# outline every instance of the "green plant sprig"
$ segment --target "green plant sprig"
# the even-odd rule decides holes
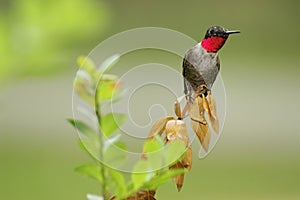
[[[126,122],[126,115],[119,113],[104,113],[101,109],[107,101],[114,103],[120,99],[121,90],[120,83],[117,76],[107,73],[109,70],[119,58],[115,55],[104,61],[101,67],[97,68],[91,59],[84,57],[79,57],[78,62],[80,68],[74,81],[74,90],[83,102],[93,108],[93,113],[88,113],[94,116],[97,122],[97,129],[92,128],[89,124],[84,121],[77,119],[68,119],[72,126],[76,128],[80,136],[79,145],[89,156],[93,158],[94,163],[81,165],[74,170],[79,173],[97,180],[101,184],[102,196],[97,196],[88,194],[88,199],[94,199],[96,198],[106,200],[130,199],[132,197],[139,199],[154,199],[156,189],[161,185],[167,182],[172,178],[182,174],[187,171],[185,168],[171,168],[171,166],[177,163],[184,156],[187,145],[180,141],[170,142],[167,146],[159,134],[152,133],[153,137],[145,142],[143,155],[146,155],[135,164],[131,173],[131,180],[126,181],[124,176],[117,168],[125,163],[127,157],[124,152],[127,148],[126,144],[121,141],[121,135],[118,131],[120,127]],[[171,162],[169,158],[175,158]]]

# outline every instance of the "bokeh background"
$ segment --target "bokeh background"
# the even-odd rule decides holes
[[[275,1],[271,0],[261,1],[257,0],[247,1],[227,0],[201,1],[197,0],[181,1],[163,1],[113,0],[109,1],[83,0],[64,0],[60,1],[42,0],[0,0],[0,199],[60,200],[77,199],[84,199],[87,192],[97,193],[100,188],[97,183],[75,173],[72,169],[81,163],[91,161],[77,147],[77,135],[65,119],[72,116],[71,102],[72,92],[72,80],[77,70],[76,59],[78,55],[87,54],[100,42],[112,35],[131,28],[150,26],[164,27],[179,31],[199,41],[208,27],[215,24],[242,31],[241,35],[232,37],[221,51],[222,67],[221,73],[225,84],[227,97],[227,116],[222,135],[214,150],[204,159],[198,160],[196,154],[192,170],[186,177],[185,184],[181,192],[177,193],[173,184],[164,185],[159,189],[158,199],[271,199],[300,200],[300,145],[299,107],[300,97],[299,90],[300,82],[299,75],[300,39],[299,14],[300,2],[296,0]],[[175,60],[174,64],[182,65]],[[182,87],[180,82],[177,87]]]

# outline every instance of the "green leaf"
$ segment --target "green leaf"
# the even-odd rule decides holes
[[[84,122],[83,121],[69,118],[69,119],[66,120],[78,131],[82,134],[87,137],[95,137],[97,135],[95,131]]]
[[[183,169],[169,169],[171,170],[166,170],[165,172],[158,174],[155,176],[148,182],[144,185],[145,189],[147,189],[151,190],[155,189],[159,186],[169,181],[170,181],[170,179],[180,174],[187,172],[187,170]]]
[[[81,142],[84,147],[86,152],[87,152],[93,157],[99,158],[100,146],[99,138],[98,135],[93,129],[83,122],[79,120],[71,119],[67,119],[69,123],[76,128],[78,132],[79,130]]]
[[[121,197],[122,197],[126,194],[127,190],[127,189],[124,176],[119,172],[113,169],[109,168],[107,168],[109,174],[111,175],[112,179],[117,186],[114,193],[115,194],[117,198],[121,199]]]
[[[121,135],[122,134],[116,134],[112,137],[108,138],[106,138],[103,144],[103,150],[106,151],[111,145],[115,145],[116,143],[120,141]]]
[[[147,155],[147,159],[149,163],[149,164],[151,167],[151,169],[155,171],[160,169],[162,168],[163,160],[163,151],[156,151],[158,152],[154,152]]]
[[[126,95],[128,91],[126,89],[122,88],[122,90],[118,90],[118,91],[117,95],[114,95],[111,100],[110,103],[113,104],[120,101],[121,99],[122,101],[122,98]]]
[[[113,168],[119,167],[120,166],[125,163],[125,162],[127,159],[126,145],[122,142],[119,141],[119,142],[114,143],[114,145],[110,145],[104,152],[104,158],[103,162],[107,165]]]
[[[89,58],[85,56],[79,56],[77,60],[77,63],[80,68],[84,70],[90,74],[92,74],[96,69],[94,62]]]
[[[75,80],[74,81],[74,85],[75,87],[77,83],[81,83],[87,86],[91,86],[93,81],[91,75],[87,72],[84,70],[81,69],[77,71]]]
[[[157,135],[153,138],[155,139],[148,140],[145,142],[144,147],[144,151],[145,155],[147,158],[152,169],[155,170],[161,169],[162,163],[163,162],[164,146],[163,142],[159,136]]]
[[[85,101],[91,105],[95,104],[94,103],[94,95],[90,85],[91,83],[87,80],[86,80],[81,77],[76,77],[73,84],[75,90],[77,94],[81,99]]]
[[[101,119],[101,130],[104,135],[108,137],[112,135],[117,129],[125,123],[126,119],[126,115],[118,113],[110,113],[106,115]]]
[[[155,137],[155,139],[147,140],[144,144],[144,151],[145,153],[149,153],[159,151],[163,149],[164,145],[161,139],[159,138],[161,137]]]
[[[82,105],[78,105],[80,106],[76,106],[76,110],[78,114],[79,117],[79,115],[81,116],[88,120],[90,123],[94,124],[98,124],[98,120],[94,110],[94,107],[89,107],[91,106],[87,107]]]
[[[120,57],[118,54],[114,54],[116,55],[113,55],[109,57],[105,60],[103,62],[99,68],[99,72],[100,71],[103,73],[109,71],[116,62],[118,62],[118,61]]]
[[[87,154],[91,155],[90,152],[89,152],[81,139],[79,139],[78,142],[78,144],[81,150],[87,153]]]
[[[100,102],[101,102],[114,99],[120,92],[120,84],[117,79],[112,81],[110,80],[101,80],[104,78],[111,78],[109,77],[105,77],[103,76],[99,82],[97,89],[98,98]]]
[[[100,156],[100,145],[101,147],[99,140],[94,139],[90,138],[85,138],[81,139],[86,149],[86,153],[87,151],[91,157],[97,160],[101,159]]]
[[[117,82],[118,80],[118,76],[111,74],[102,74],[102,76],[100,78],[99,84],[102,82],[106,83],[108,82],[112,83],[110,82]]]
[[[100,171],[102,166],[94,164],[85,164],[80,166],[76,168],[75,167],[75,171],[82,175],[90,177],[94,179],[95,179],[101,183],[103,183],[103,181]]]
[[[140,160],[134,167],[133,171],[132,172],[132,178],[134,189],[138,190],[139,189],[148,181],[152,178],[154,174],[152,169],[150,167],[149,169],[149,164],[147,160]]]
[[[184,154],[186,150],[186,146],[185,146],[184,142],[178,140],[171,143],[167,146],[166,153],[166,163],[169,167],[172,163],[173,164],[179,160]]]

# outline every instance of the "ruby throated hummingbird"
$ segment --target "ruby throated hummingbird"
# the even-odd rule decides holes
[[[183,60],[184,96],[177,99],[175,103],[175,112],[179,119],[185,118],[187,112],[189,114],[191,121],[191,127],[196,134],[204,150],[208,153],[210,141],[210,125],[216,134],[219,132],[219,121],[216,109],[216,103],[211,94],[211,89],[215,81],[220,69],[220,62],[218,52],[222,47],[224,45],[230,34],[240,33],[239,30],[230,31],[220,26],[212,26],[207,31],[201,42],[187,51]],[[183,97],[186,97],[187,102],[182,112],[179,105]],[[209,124],[206,118],[208,118],[211,124]]]
[[[208,91],[210,91],[217,76],[220,69],[220,62],[218,52],[225,43],[230,34],[240,33],[239,30],[230,31],[222,27],[218,26],[211,26],[207,31],[203,40],[195,46],[187,51],[184,58],[183,63],[184,90],[185,94],[190,103],[191,101],[202,93],[206,96]]]

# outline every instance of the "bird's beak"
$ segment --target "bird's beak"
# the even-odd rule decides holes
[[[229,31],[225,31],[227,32],[225,33],[229,35],[232,34],[240,33],[240,30],[233,30]]]

